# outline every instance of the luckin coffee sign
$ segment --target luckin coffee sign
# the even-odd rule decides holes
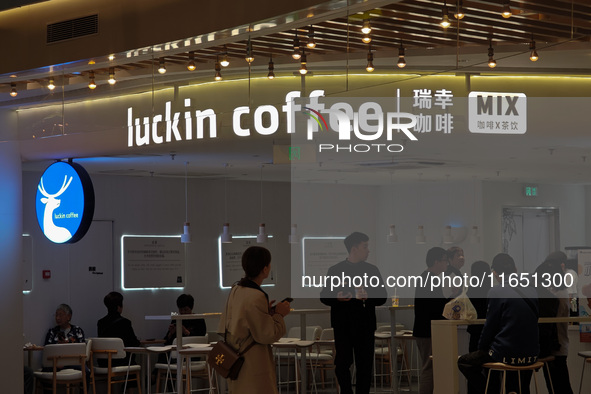
[[[94,212],[94,191],[91,179],[86,171],[81,165],[71,162],[56,162],[47,168],[38,183],[36,197],[36,207],[37,219],[43,233],[49,240],[55,243],[74,243],[80,240],[85,235],[91,224]]]

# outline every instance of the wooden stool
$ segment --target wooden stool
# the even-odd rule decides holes
[[[585,366],[587,363],[591,363],[591,351],[580,351],[582,352],[578,352],[578,355],[584,358],[580,381],[579,394],[581,393],[583,382],[583,378],[585,370]]]
[[[533,374],[535,383],[536,393],[537,394],[539,393],[536,375],[535,372],[543,366],[545,364],[539,361],[533,364],[525,366],[516,366],[499,362],[492,362],[483,364],[483,368],[489,368],[487,379],[485,394],[487,394],[490,378],[490,373],[494,370],[503,372],[502,384],[501,389],[501,393],[505,394],[507,392],[505,391],[506,375],[507,371],[517,371],[518,375],[519,389],[521,394],[521,386],[520,371],[530,370],[534,372]]]
[[[540,358],[539,357],[538,362],[543,362],[544,366],[546,369],[548,376],[550,382],[551,394],[555,394],[555,392],[553,386],[551,374],[549,369],[548,362],[551,362],[555,360],[555,356],[546,356],[548,357]]]

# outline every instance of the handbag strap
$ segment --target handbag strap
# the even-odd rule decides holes
[[[225,309],[225,317],[224,338],[224,342],[228,343],[227,342],[227,334],[228,330],[227,326],[228,316],[228,307],[229,299],[232,294],[232,293],[237,285],[236,283],[235,285],[233,285],[230,293],[227,299]],[[239,349],[236,353],[240,356],[243,355],[249,350],[256,344],[256,342],[253,338],[253,341],[241,352]]]

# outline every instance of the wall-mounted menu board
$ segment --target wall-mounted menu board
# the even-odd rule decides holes
[[[156,236],[126,235],[121,238],[122,284],[123,289],[170,288],[183,288],[185,284],[185,245],[180,242],[180,236]]]

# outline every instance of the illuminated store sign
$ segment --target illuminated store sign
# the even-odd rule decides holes
[[[287,134],[293,134],[296,130],[296,114],[313,112],[318,115],[326,115],[327,121],[323,119],[324,125],[330,125],[331,130],[338,131],[338,140],[350,140],[353,132],[355,137],[367,141],[377,140],[385,134],[388,141],[393,140],[393,133],[403,132],[412,142],[417,140],[410,130],[416,125],[415,115],[403,112],[384,112],[380,104],[373,102],[365,102],[356,109],[350,104],[345,102],[337,102],[328,107],[318,99],[324,96],[323,89],[310,92],[309,103],[305,106],[296,103],[295,99],[300,98],[301,94],[298,90],[287,93],[284,104],[280,109],[285,114],[287,126]],[[217,115],[213,109],[191,111],[191,98],[184,99],[186,111],[172,112],[172,102],[165,102],[164,114],[136,118],[132,107],[127,109],[128,147],[204,138],[207,133],[210,138],[217,138]],[[262,105],[253,110],[254,131],[260,135],[272,135],[279,130],[280,110],[273,105]],[[253,133],[252,129],[241,126],[242,116],[251,114],[251,107],[241,106],[233,109],[232,126],[234,134],[239,137],[250,137]],[[310,118],[307,127],[307,139],[312,141],[314,133],[318,131],[319,123]]]
[[[273,135],[280,130],[280,119],[284,119],[288,136],[296,133],[296,124],[300,125],[297,133],[304,133],[308,141],[315,140],[315,133],[332,130],[339,141],[348,141],[355,139],[363,141],[392,140],[396,134],[402,133],[409,141],[417,141],[416,134],[435,132],[449,134],[454,130],[454,114],[450,112],[454,107],[454,96],[451,90],[414,89],[409,112],[400,111],[400,91],[397,89],[397,97],[381,98],[391,104],[396,98],[397,110],[392,112],[385,111],[379,98],[359,102],[350,98],[345,102],[336,102],[334,98],[326,99],[324,90],[313,90],[305,103],[301,100],[301,91],[291,91],[286,94],[283,106],[261,105],[255,108],[240,106],[232,110],[232,131],[238,137],[250,137],[256,134],[263,136]],[[190,97],[183,100],[183,110],[173,111],[173,101],[167,101],[161,113],[153,113],[148,116],[139,116],[132,106],[127,109],[127,146],[131,147],[207,138],[214,139],[218,137],[218,116],[213,109],[194,109]],[[469,130],[473,133],[506,134],[524,134],[527,129],[527,97],[522,93],[470,92],[468,99]],[[305,127],[295,119],[307,119]],[[466,106],[455,110],[463,115]],[[252,124],[243,121],[252,118]]]
[[[502,134],[524,134],[527,130],[527,96],[523,93],[512,93],[470,92],[469,97],[469,129],[471,133]]]
[[[89,228],[93,218],[95,201],[92,182],[87,172],[81,165],[71,162],[56,162],[47,168],[41,178],[37,187],[36,202],[37,219],[43,233],[51,241],[55,243],[74,243],[80,240],[86,233]]]

